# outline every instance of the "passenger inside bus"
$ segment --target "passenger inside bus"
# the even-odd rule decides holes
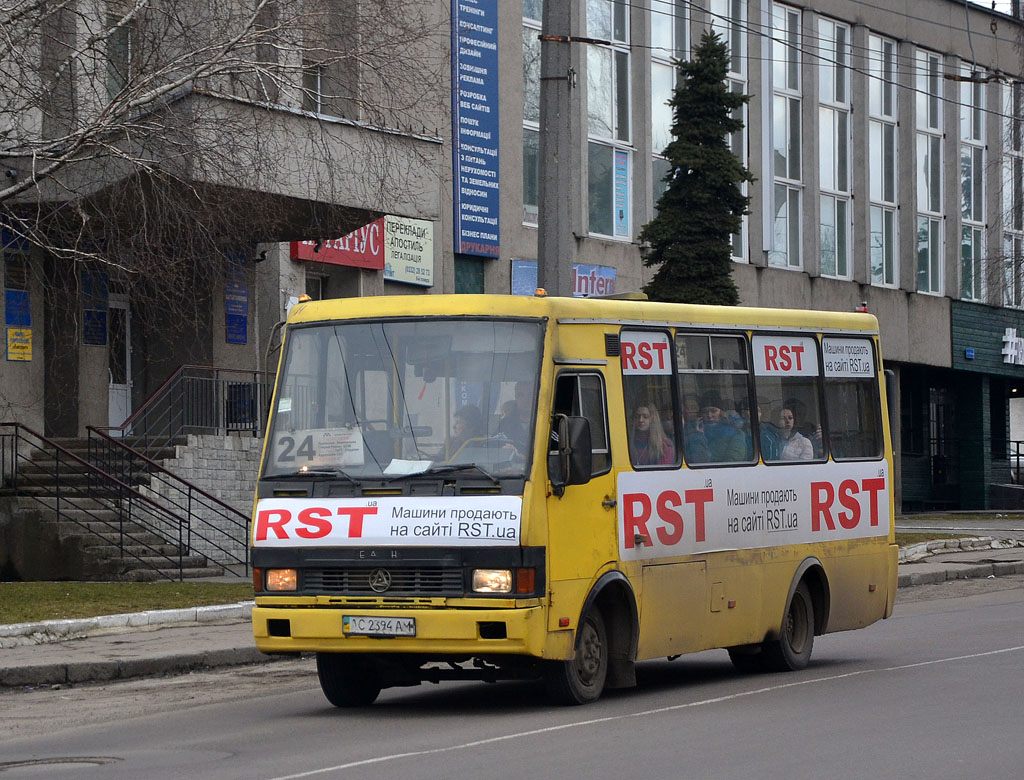
[[[814,451],[810,440],[795,429],[795,419],[794,409],[785,405],[780,411],[778,418],[778,433],[782,443],[780,455],[782,460],[812,460],[814,456]]]
[[[484,433],[483,418],[481,412],[474,405],[465,405],[455,412],[453,419],[452,432],[449,448],[450,457],[454,457],[470,440],[482,437]]]
[[[710,392],[703,395],[700,400],[700,416],[695,420],[688,422],[685,432],[685,451],[688,463],[709,463],[744,462],[749,459],[749,442],[740,429],[728,419],[730,415],[723,412],[723,401],[717,393]]]
[[[667,465],[675,462],[675,449],[671,438],[665,433],[658,410],[654,405],[646,402],[637,407],[633,415],[630,433],[630,448],[631,462],[635,465]]]

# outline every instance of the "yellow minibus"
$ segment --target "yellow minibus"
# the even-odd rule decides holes
[[[808,664],[815,635],[863,627],[891,615],[897,582],[893,518],[893,470],[885,378],[876,318],[869,314],[669,304],[641,300],[472,295],[431,295],[333,300],[297,304],[288,317],[254,508],[251,542],[256,595],[252,621],[256,644],[265,653],[315,652],[320,684],[328,700],[340,708],[370,704],[383,688],[452,679],[539,679],[555,702],[592,702],[607,688],[634,686],[637,661],[724,647],[739,670],[799,670]]]

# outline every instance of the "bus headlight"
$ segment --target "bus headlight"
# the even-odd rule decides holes
[[[479,593],[510,593],[512,589],[512,571],[508,569],[474,569],[472,577],[472,591]]]
[[[266,572],[266,590],[271,591],[293,591],[297,590],[297,571],[294,569],[268,569]]]

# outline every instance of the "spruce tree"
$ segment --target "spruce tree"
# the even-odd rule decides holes
[[[654,300],[679,302],[736,305],[740,300],[732,277],[731,236],[740,231],[742,215],[747,214],[749,198],[741,192],[740,183],[755,180],[727,144],[729,135],[742,129],[744,123],[735,117],[737,110],[749,100],[749,96],[729,91],[726,82],[729,61],[727,47],[717,34],[706,30],[690,61],[677,62],[679,79],[670,104],[673,111],[672,140],[663,152],[671,166],[665,178],[668,186],[657,203],[658,215],[641,230],[640,239],[646,246],[644,264],[660,267],[644,291]]]

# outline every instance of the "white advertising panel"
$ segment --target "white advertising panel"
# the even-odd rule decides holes
[[[388,215],[384,219],[384,279],[422,286],[432,286],[434,267],[433,240],[433,222]]]
[[[618,479],[618,528],[620,557],[625,560],[646,560],[723,550],[737,550],[888,535],[889,529],[889,492],[891,488],[887,464],[883,461],[755,467],[654,472],[623,472]]]
[[[452,497],[383,497],[374,499],[352,498],[285,498],[263,499],[258,502],[253,527],[253,547],[382,546],[517,546],[520,542],[522,499],[516,495],[472,498]]]
[[[818,370],[816,343],[814,338],[795,336],[754,336],[751,343],[755,373],[758,376],[817,376]]]
[[[824,376],[828,378],[874,378],[876,372],[871,341],[867,339],[825,337],[822,342]]]
[[[671,356],[672,350],[668,335],[662,332],[621,331],[620,341],[622,374],[627,375],[671,375],[672,371]]]

